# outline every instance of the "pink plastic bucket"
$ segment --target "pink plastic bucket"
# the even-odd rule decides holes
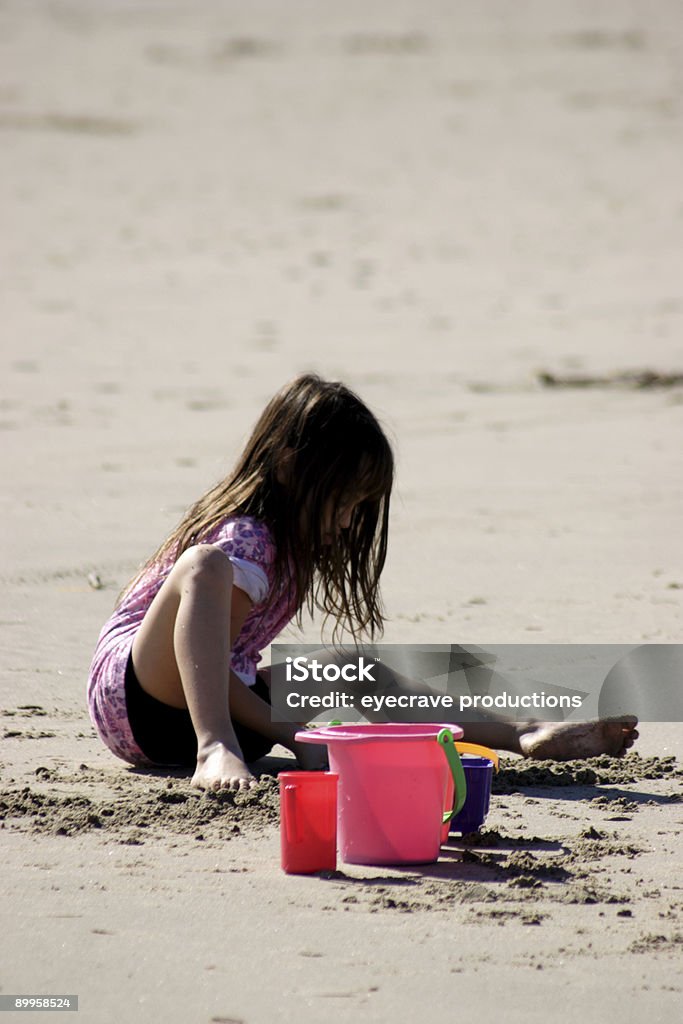
[[[438,859],[444,828],[444,812],[450,812],[454,802],[454,784],[449,762],[437,738],[442,729],[450,729],[456,739],[462,737],[462,730],[458,725],[382,723],[332,726],[298,732],[295,739],[302,742],[327,744],[331,771],[339,775],[338,802],[338,845],[343,862],[372,865],[433,862]]]

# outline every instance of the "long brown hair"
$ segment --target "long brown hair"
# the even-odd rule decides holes
[[[274,595],[284,586],[291,588],[301,624],[303,606],[312,614],[315,608],[336,619],[335,636],[346,627],[355,639],[362,633],[381,635],[384,615],[378,582],[387,554],[389,506],[395,466],[391,447],[377,420],[357,395],[342,383],[325,381],[315,374],[303,374],[283,387],[265,407],[233,471],[198,500],[146,564],[137,580],[153,565],[177,559],[184,550],[206,538],[226,517],[247,515],[265,523],[273,536],[276,551]],[[324,516],[347,502],[356,503],[349,527],[331,539],[324,535]]]

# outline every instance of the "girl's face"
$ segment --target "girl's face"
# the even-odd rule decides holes
[[[323,544],[327,546],[333,544],[343,529],[349,529],[356,507],[364,500],[363,496],[345,496],[338,502],[330,498],[324,506],[321,528],[321,536]]]

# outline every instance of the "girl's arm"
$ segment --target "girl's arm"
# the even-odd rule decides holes
[[[321,768],[325,766],[326,758],[326,750],[322,747],[296,743],[294,736],[302,727],[301,723],[273,722],[270,705],[260,698],[253,690],[231,671],[230,676],[229,699],[230,714],[233,720],[284,746],[295,754],[304,768]],[[253,605],[247,594],[237,587],[233,586],[231,608],[231,650]]]

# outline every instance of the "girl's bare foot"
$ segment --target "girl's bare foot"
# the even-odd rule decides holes
[[[624,716],[617,718],[576,723],[534,722],[520,727],[519,746],[524,757],[538,759],[567,760],[587,758],[606,754],[622,758],[638,737],[636,716]]]
[[[227,789],[232,790],[246,790],[254,787],[258,782],[239,755],[233,752],[223,744],[215,743],[205,752],[198,754],[196,770],[192,779],[192,785],[209,790]]]

